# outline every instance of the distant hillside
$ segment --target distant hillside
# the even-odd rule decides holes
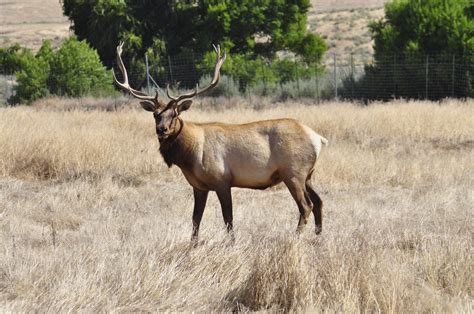
[[[371,57],[373,53],[373,43],[367,25],[372,20],[378,19],[384,16],[383,5],[389,0],[312,0],[312,9],[308,19],[310,30],[322,34],[328,44],[329,48],[325,58],[328,62],[336,54],[340,60],[349,60],[352,53],[355,62],[367,62]]]
[[[69,23],[66,17],[62,16],[62,9],[59,0],[0,0],[0,47],[10,46],[15,43],[19,43],[23,46],[35,49],[39,48],[43,39],[51,39],[57,45],[65,38],[69,35]]]
[[[349,58],[350,53],[354,53],[357,59],[369,59],[372,53],[372,43],[367,27],[368,20],[383,17],[383,3],[388,0],[312,0],[313,7],[309,15],[309,30],[321,33],[326,40],[330,48],[327,57],[331,59],[334,52],[343,58]],[[9,46],[17,42],[24,46],[35,49],[39,48],[43,39],[51,39],[56,46],[65,38],[70,35],[68,19],[62,15],[62,9],[59,0],[0,0],[0,47]]]
[[[313,10],[318,13],[320,12],[337,11],[344,10],[361,9],[365,9],[377,7],[382,7],[384,3],[389,0],[313,0],[311,1],[313,8]]]

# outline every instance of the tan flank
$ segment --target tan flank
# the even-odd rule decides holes
[[[326,139],[309,128],[293,119],[280,119],[260,121],[244,124],[202,123],[185,122],[178,116],[192,105],[192,98],[218,85],[220,75],[220,69],[227,56],[221,57],[219,46],[215,47],[216,61],[214,76],[209,86],[177,97],[171,96],[167,85],[167,94],[170,100],[167,104],[159,100],[158,92],[152,97],[130,87],[126,69],[121,58],[123,42],[117,48],[117,61],[124,79],[123,84],[114,76],[115,83],[135,97],[142,100],[141,104],[144,109],[153,113],[156,124],[156,131],[160,145],[160,152],[168,166],[177,165],[194,190],[193,232],[192,239],[197,240],[199,227],[206,204],[209,191],[215,191],[220,201],[225,224],[232,237],[233,220],[231,188],[236,187],[256,189],[265,189],[282,182],[287,186],[297,205],[300,213],[297,231],[301,230],[308,221],[309,215],[314,212],[316,233],[320,234],[322,227],[322,201],[311,184],[311,178],[323,144],[327,143]]]

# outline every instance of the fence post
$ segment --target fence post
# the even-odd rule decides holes
[[[296,60],[295,59],[295,64],[294,62],[296,75],[297,91],[297,97],[300,97],[300,88],[299,73],[298,64]]]
[[[7,79],[7,74],[5,74],[5,81],[6,81],[4,85],[3,102],[0,104],[7,104],[8,94],[8,83],[6,83],[10,80]]]
[[[316,71],[316,77],[315,75],[316,81],[316,90],[317,102],[319,105],[320,101],[320,93],[319,82],[319,78],[318,71]]]
[[[393,61],[393,78],[392,76],[393,84],[393,98],[395,99],[397,98],[396,95],[397,94],[396,87],[397,82],[396,77],[396,64],[397,66],[396,59],[396,54],[394,54]]]
[[[150,94],[150,77],[149,68],[148,57],[146,53],[145,54],[145,61],[146,69],[147,85],[147,93]]]
[[[425,78],[425,100],[428,100],[428,84],[429,66],[429,55],[426,56],[426,61]]]
[[[263,63],[263,62],[262,60],[261,67],[262,72],[264,87],[263,96],[266,96],[267,94],[267,85],[265,73],[265,67]]]
[[[170,83],[172,84],[174,80],[173,79],[173,74],[171,64],[171,59],[169,55],[168,57],[168,63],[169,69],[170,79]]]
[[[335,96],[335,100],[338,100],[338,96],[337,79],[337,58],[335,52],[333,55],[333,72],[334,80]]]
[[[451,91],[451,97],[454,97],[455,78],[455,54],[453,54],[452,63],[452,74]]]
[[[354,72],[354,65],[353,54],[352,52],[350,56],[351,68],[351,99],[354,99],[354,85],[355,81]]]

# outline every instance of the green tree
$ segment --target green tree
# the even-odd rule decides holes
[[[327,48],[322,38],[318,35],[307,33],[307,14],[310,7],[310,0],[190,0],[186,1],[152,0],[135,1],[129,0],[62,0],[64,12],[72,22],[72,27],[78,38],[87,40],[98,52],[103,61],[108,62],[115,58],[115,49],[119,41],[125,41],[124,60],[131,72],[137,73],[139,68],[143,68],[143,56],[146,52],[152,62],[156,63],[168,56],[179,56],[188,63],[203,61],[206,66],[207,56],[212,49],[212,44],[219,44],[238,60],[253,61],[274,59],[279,51],[292,52],[305,63],[320,63]],[[137,78],[130,74],[130,79],[136,86],[143,81],[142,77]],[[252,72],[259,72],[250,66],[244,76],[252,76]],[[204,60],[196,60],[194,56],[204,56]],[[154,77],[160,77],[160,73],[156,72]]]
[[[25,58],[30,52],[28,49],[22,48],[18,43],[7,48],[0,48],[0,73],[7,74],[11,74],[19,70],[24,66]]]
[[[474,53],[474,20],[472,16],[473,1],[465,0],[396,0],[385,4],[385,18],[373,22],[369,25],[375,41],[374,49],[376,58],[385,56],[389,54],[413,53],[422,54],[446,54],[467,55]]]
[[[50,92],[57,95],[65,95],[75,97],[81,96],[87,94],[97,95],[98,94],[106,94],[111,92],[113,88],[111,75],[102,64],[96,51],[90,48],[86,42],[82,41],[78,41],[75,37],[71,37],[64,42],[51,61],[51,73],[48,84]]]
[[[15,73],[17,80],[17,84],[15,87],[15,94],[9,101],[14,104],[25,103],[30,103],[35,100],[50,94],[77,97],[90,94],[95,95],[109,94],[113,92],[112,78],[110,73],[101,63],[96,51],[90,48],[87,43],[78,41],[74,36],[65,41],[57,52],[53,51],[50,41],[44,41],[40,49],[35,55],[29,50],[25,48],[15,48],[16,54],[12,54],[9,59],[16,60],[17,68]]]
[[[20,69],[16,72],[17,82],[15,89],[15,95],[9,101],[15,103],[28,103],[45,96],[49,93],[47,85],[47,81],[50,74],[50,63],[53,59],[54,55],[50,41],[47,40],[43,42],[42,46],[36,55],[34,55],[27,49],[17,50],[23,52],[16,57],[20,60]]]
[[[276,0],[210,0],[188,1],[150,0],[137,1],[127,0],[62,0],[64,13],[71,21],[73,30],[80,40],[85,39],[96,49],[103,60],[112,60],[115,56],[115,47],[120,40],[126,40],[129,49],[133,50],[134,54],[145,53],[148,48],[155,48],[159,53],[175,55],[186,49],[192,49],[197,53],[206,53],[213,43],[219,43],[233,53],[252,53],[270,56],[281,50],[289,50],[299,54],[321,54],[320,50],[315,49],[315,45],[324,47],[320,36],[306,33],[307,15],[310,5],[310,0],[294,0],[290,1]]]
[[[392,97],[423,98],[427,96],[432,99],[437,99],[449,96],[465,97],[473,94],[471,83],[473,79],[474,33],[473,5],[471,0],[395,0],[385,4],[385,17],[373,22],[369,25],[374,41],[374,64],[366,68],[366,74],[359,82],[345,81],[346,95],[349,89],[359,93],[359,97],[366,98],[388,99]],[[425,77],[428,68],[428,85]]]

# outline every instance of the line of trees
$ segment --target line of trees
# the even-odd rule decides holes
[[[106,94],[114,92],[111,75],[103,64],[111,68],[118,42],[125,41],[124,56],[132,84],[138,88],[143,81],[145,70],[144,57],[145,53],[151,64],[165,64],[170,56],[181,59],[183,72],[196,74],[195,80],[181,81],[178,72],[173,79],[181,82],[180,88],[192,87],[204,73],[212,71],[214,64],[212,44],[220,43],[229,55],[221,71],[242,90],[242,86],[273,85],[282,85],[317,75],[324,71],[322,60],[327,47],[323,39],[317,34],[309,33],[307,29],[307,16],[310,5],[310,0],[189,0],[185,1],[165,0],[61,0],[65,16],[69,17],[75,36],[68,38],[56,52],[47,40],[36,54],[18,45],[0,50],[0,70],[6,73],[16,72],[17,82],[16,91],[11,103],[26,103],[49,94],[73,96]],[[474,97],[474,4],[469,0],[394,0],[385,4],[385,17],[369,24],[374,42],[374,62],[365,67],[365,73],[360,79],[348,78],[341,93],[342,97],[370,99],[387,99],[394,97],[418,98],[429,95],[433,100],[448,96]],[[159,83],[169,80],[164,69],[157,66],[150,70]],[[431,81],[437,84],[425,84],[428,69]],[[419,63],[426,64],[426,71]]]
[[[307,16],[310,5],[310,0],[192,0],[185,1],[163,0],[103,0],[99,1],[81,0],[62,0],[65,15],[69,17],[74,31],[80,40],[87,40],[98,52],[103,61],[115,59],[115,48],[119,41],[125,41],[124,56],[132,78],[145,71],[143,56],[147,54],[151,64],[158,64],[170,56],[177,57],[193,67],[185,70],[192,72],[211,70],[214,65],[212,44],[218,44],[230,54],[222,69],[223,73],[231,76],[242,77],[249,81],[261,79],[260,69],[262,64],[283,60],[280,67],[284,67],[286,59],[296,59],[306,66],[313,67],[320,65],[327,47],[321,36],[307,31]],[[289,56],[276,58],[278,53]],[[161,73],[151,73],[158,77]],[[275,70],[276,75],[283,74]],[[141,82],[132,82],[136,86]]]

